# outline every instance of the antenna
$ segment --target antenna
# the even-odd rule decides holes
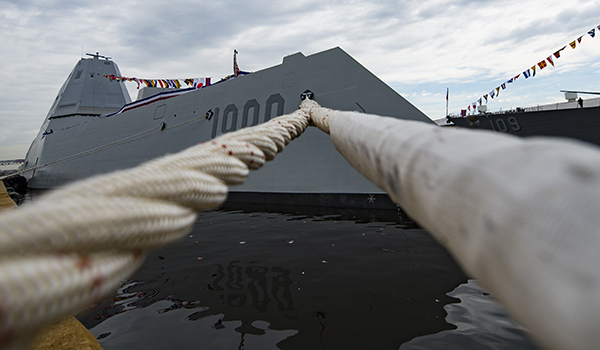
[[[600,92],[589,92],[583,91],[565,90],[560,90],[560,92],[571,93],[591,94],[596,95],[600,95]]]
[[[109,57],[101,55],[97,52],[94,54],[86,53],[86,55],[91,56],[96,59],[103,58],[107,60],[111,59],[111,57]]]

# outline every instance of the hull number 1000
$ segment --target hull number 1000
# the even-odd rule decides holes
[[[213,138],[221,134],[237,130],[243,128],[256,125],[267,121],[277,116],[283,115],[284,111],[284,98],[278,93],[270,95],[265,102],[265,107],[261,114],[261,104],[255,99],[248,100],[244,105],[241,112],[241,117],[239,108],[234,104],[230,104],[225,107],[221,116],[219,107],[215,108],[212,118],[213,122],[211,138]]]

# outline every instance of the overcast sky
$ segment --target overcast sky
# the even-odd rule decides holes
[[[254,71],[281,63],[282,57],[299,51],[309,55],[338,45],[433,119],[444,118],[446,105],[446,88],[450,89],[449,110],[456,113],[503,83],[567,45],[555,63],[527,80],[521,77],[488,103],[488,110],[496,110],[564,101],[561,89],[600,91],[600,13],[599,2],[574,0],[516,1],[465,0],[461,1],[426,0],[368,1],[254,1],[202,0],[84,1],[74,0],[58,1],[0,0],[0,103],[0,159],[23,158],[62,84],[83,53],[95,52],[112,57],[124,76],[151,78],[223,77],[231,73],[232,49],[238,49],[238,62],[241,70]],[[568,44],[583,35],[581,42],[573,50]],[[599,33],[594,39],[586,33],[593,28]],[[129,88],[135,91],[135,83],[129,83]]]

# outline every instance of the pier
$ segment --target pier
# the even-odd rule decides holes
[[[0,210],[13,209],[17,208],[16,204],[10,197],[3,182],[1,180],[0,182]]]

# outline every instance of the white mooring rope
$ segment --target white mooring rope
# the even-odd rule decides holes
[[[548,349],[595,349],[600,347],[600,187],[600,148],[578,142],[547,138],[518,138],[490,132],[448,129],[422,123],[350,112],[332,111],[313,104],[310,108],[311,121],[329,134],[336,148],[353,166],[383,190],[413,218],[445,246],[468,273],[478,279],[538,341]]]
[[[31,339],[31,334],[46,324],[61,317],[77,313],[112,292],[143,263],[146,251],[177,240],[191,230],[196,220],[197,211],[219,207],[227,198],[228,186],[243,183],[251,170],[261,167],[265,160],[271,160],[293,139],[299,136],[309,124],[308,115],[301,109],[289,115],[282,116],[257,126],[226,134],[178,153],[145,163],[135,168],[97,176],[72,184],[43,196],[15,211],[4,211],[0,217],[0,348],[23,349]]]
[[[596,148],[578,143],[538,138],[526,140],[491,133],[441,128],[420,123],[351,112],[332,111],[307,100],[299,111],[258,126],[223,135],[210,142],[193,147],[183,152],[146,163],[136,168],[96,177],[64,187],[14,211],[5,212],[0,217],[0,348],[20,348],[26,344],[32,331],[55,319],[78,311],[111,292],[142,263],[146,251],[177,239],[188,232],[195,221],[196,211],[218,206],[227,197],[227,186],[243,182],[250,169],[256,169],[280,152],[289,141],[303,132],[309,121],[330,134],[335,146],[353,166],[377,185],[452,252],[457,261],[504,305],[514,317],[529,329],[537,340],[550,349],[593,349],[600,343],[600,333],[596,330],[600,322],[600,214],[600,151]]]

